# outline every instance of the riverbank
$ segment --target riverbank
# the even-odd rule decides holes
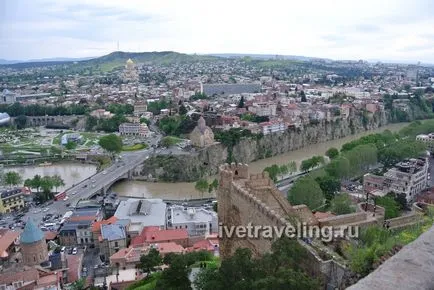
[[[266,167],[276,164],[280,165],[289,163],[289,161],[295,161],[298,167],[302,160],[309,158],[315,155],[323,155],[330,147],[341,148],[343,144],[370,134],[382,132],[387,129],[395,133],[410,123],[394,123],[375,129],[348,136],[338,139],[328,141],[318,144],[314,144],[276,156],[255,161],[249,163],[249,171],[252,173],[260,173]],[[150,182],[134,180],[130,181],[125,180],[117,183],[112,187],[112,191],[125,196],[149,197],[169,199],[201,198],[202,194],[195,190],[193,182],[178,182],[174,183],[168,182]],[[204,193],[203,197],[214,197],[214,194]],[[208,180],[212,180],[218,176],[212,174]]]

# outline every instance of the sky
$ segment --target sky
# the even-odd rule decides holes
[[[409,61],[413,62],[434,63],[434,0],[366,0],[362,1],[342,0],[304,0],[300,1],[286,0],[249,1],[241,0],[51,0],[0,0],[0,59],[17,60],[63,57],[87,57],[104,55],[117,50],[126,51],[172,51],[201,54],[216,53],[232,53],[290,55],[330,58],[338,60],[349,59]]]

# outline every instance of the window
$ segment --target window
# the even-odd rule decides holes
[[[0,290],[6,290],[6,285],[4,284],[2,285],[0,285]],[[16,281],[15,283],[17,283]],[[16,288],[18,288],[17,286]]]
[[[116,240],[115,245],[115,247],[118,247],[118,242]]]

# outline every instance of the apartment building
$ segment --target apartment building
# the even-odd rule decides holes
[[[272,121],[268,122],[263,122],[259,124],[262,130],[262,133],[265,135],[272,134],[270,133],[275,133],[284,132],[286,128],[286,126],[284,122],[278,121]]]
[[[113,254],[117,252],[121,249],[126,248],[127,242],[126,229],[124,225],[120,224],[101,224],[100,253],[101,257],[105,260],[110,258]]]
[[[21,188],[14,188],[12,189],[5,189],[1,190],[0,195],[0,213],[8,213],[21,209],[25,206],[24,195],[24,193]]]
[[[416,198],[428,185],[428,175],[429,163],[427,158],[422,158],[404,160],[396,164],[393,168],[389,169],[383,176],[379,176],[371,174],[366,174],[364,177],[364,188],[366,192],[371,193],[375,192],[378,194],[383,195],[391,191],[397,194],[402,194],[403,192],[406,196],[407,202],[413,202]]]
[[[218,220],[217,213],[213,211],[200,208],[186,208],[182,206],[173,206],[168,209],[167,224],[167,229],[187,229],[189,237],[196,236],[204,236],[208,234],[214,233],[218,231]]]
[[[248,107],[248,111],[253,113],[259,116],[274,116],[276,115],[276,111],[277,105],[274,103],[270,103],[266,102],[264,103],[253,103],[253,105]]]
[[[134,116],[141,116],[145,113],[147,112],[147,104],[135,104],[134,107],[134,113],[133,111]]]
[[[416,141],[419,141],[425,143],[427,147],[427,149],[431,151],[432,153],[434,150],[434,133],[430,133],[426,135],[425,134],[421,134],[416,136]]]

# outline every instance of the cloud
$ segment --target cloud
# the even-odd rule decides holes
[[[0,46],[0,58],[19,59],[54,57],[84,57],[89,55],[104,54],[115,50],[119,40],[121,50],[138,51],[172,50],[188,53],[252,53],[302,55],[340,59],[361,59],[402,58],[408,60],[415,59],[434,62],[434,56],[427,46],[434,37],[432,30],[434,26],[434,0],[385,0],[347,1],[341,0],[325,1],[317,0],[289,1],[269,0],[265,3],[245,0],[222,0],[207,3],[197,0],[130,0],[126,1],[112,0],[13,0],[0,1],[0,34],[2,42],[9,44]]]

